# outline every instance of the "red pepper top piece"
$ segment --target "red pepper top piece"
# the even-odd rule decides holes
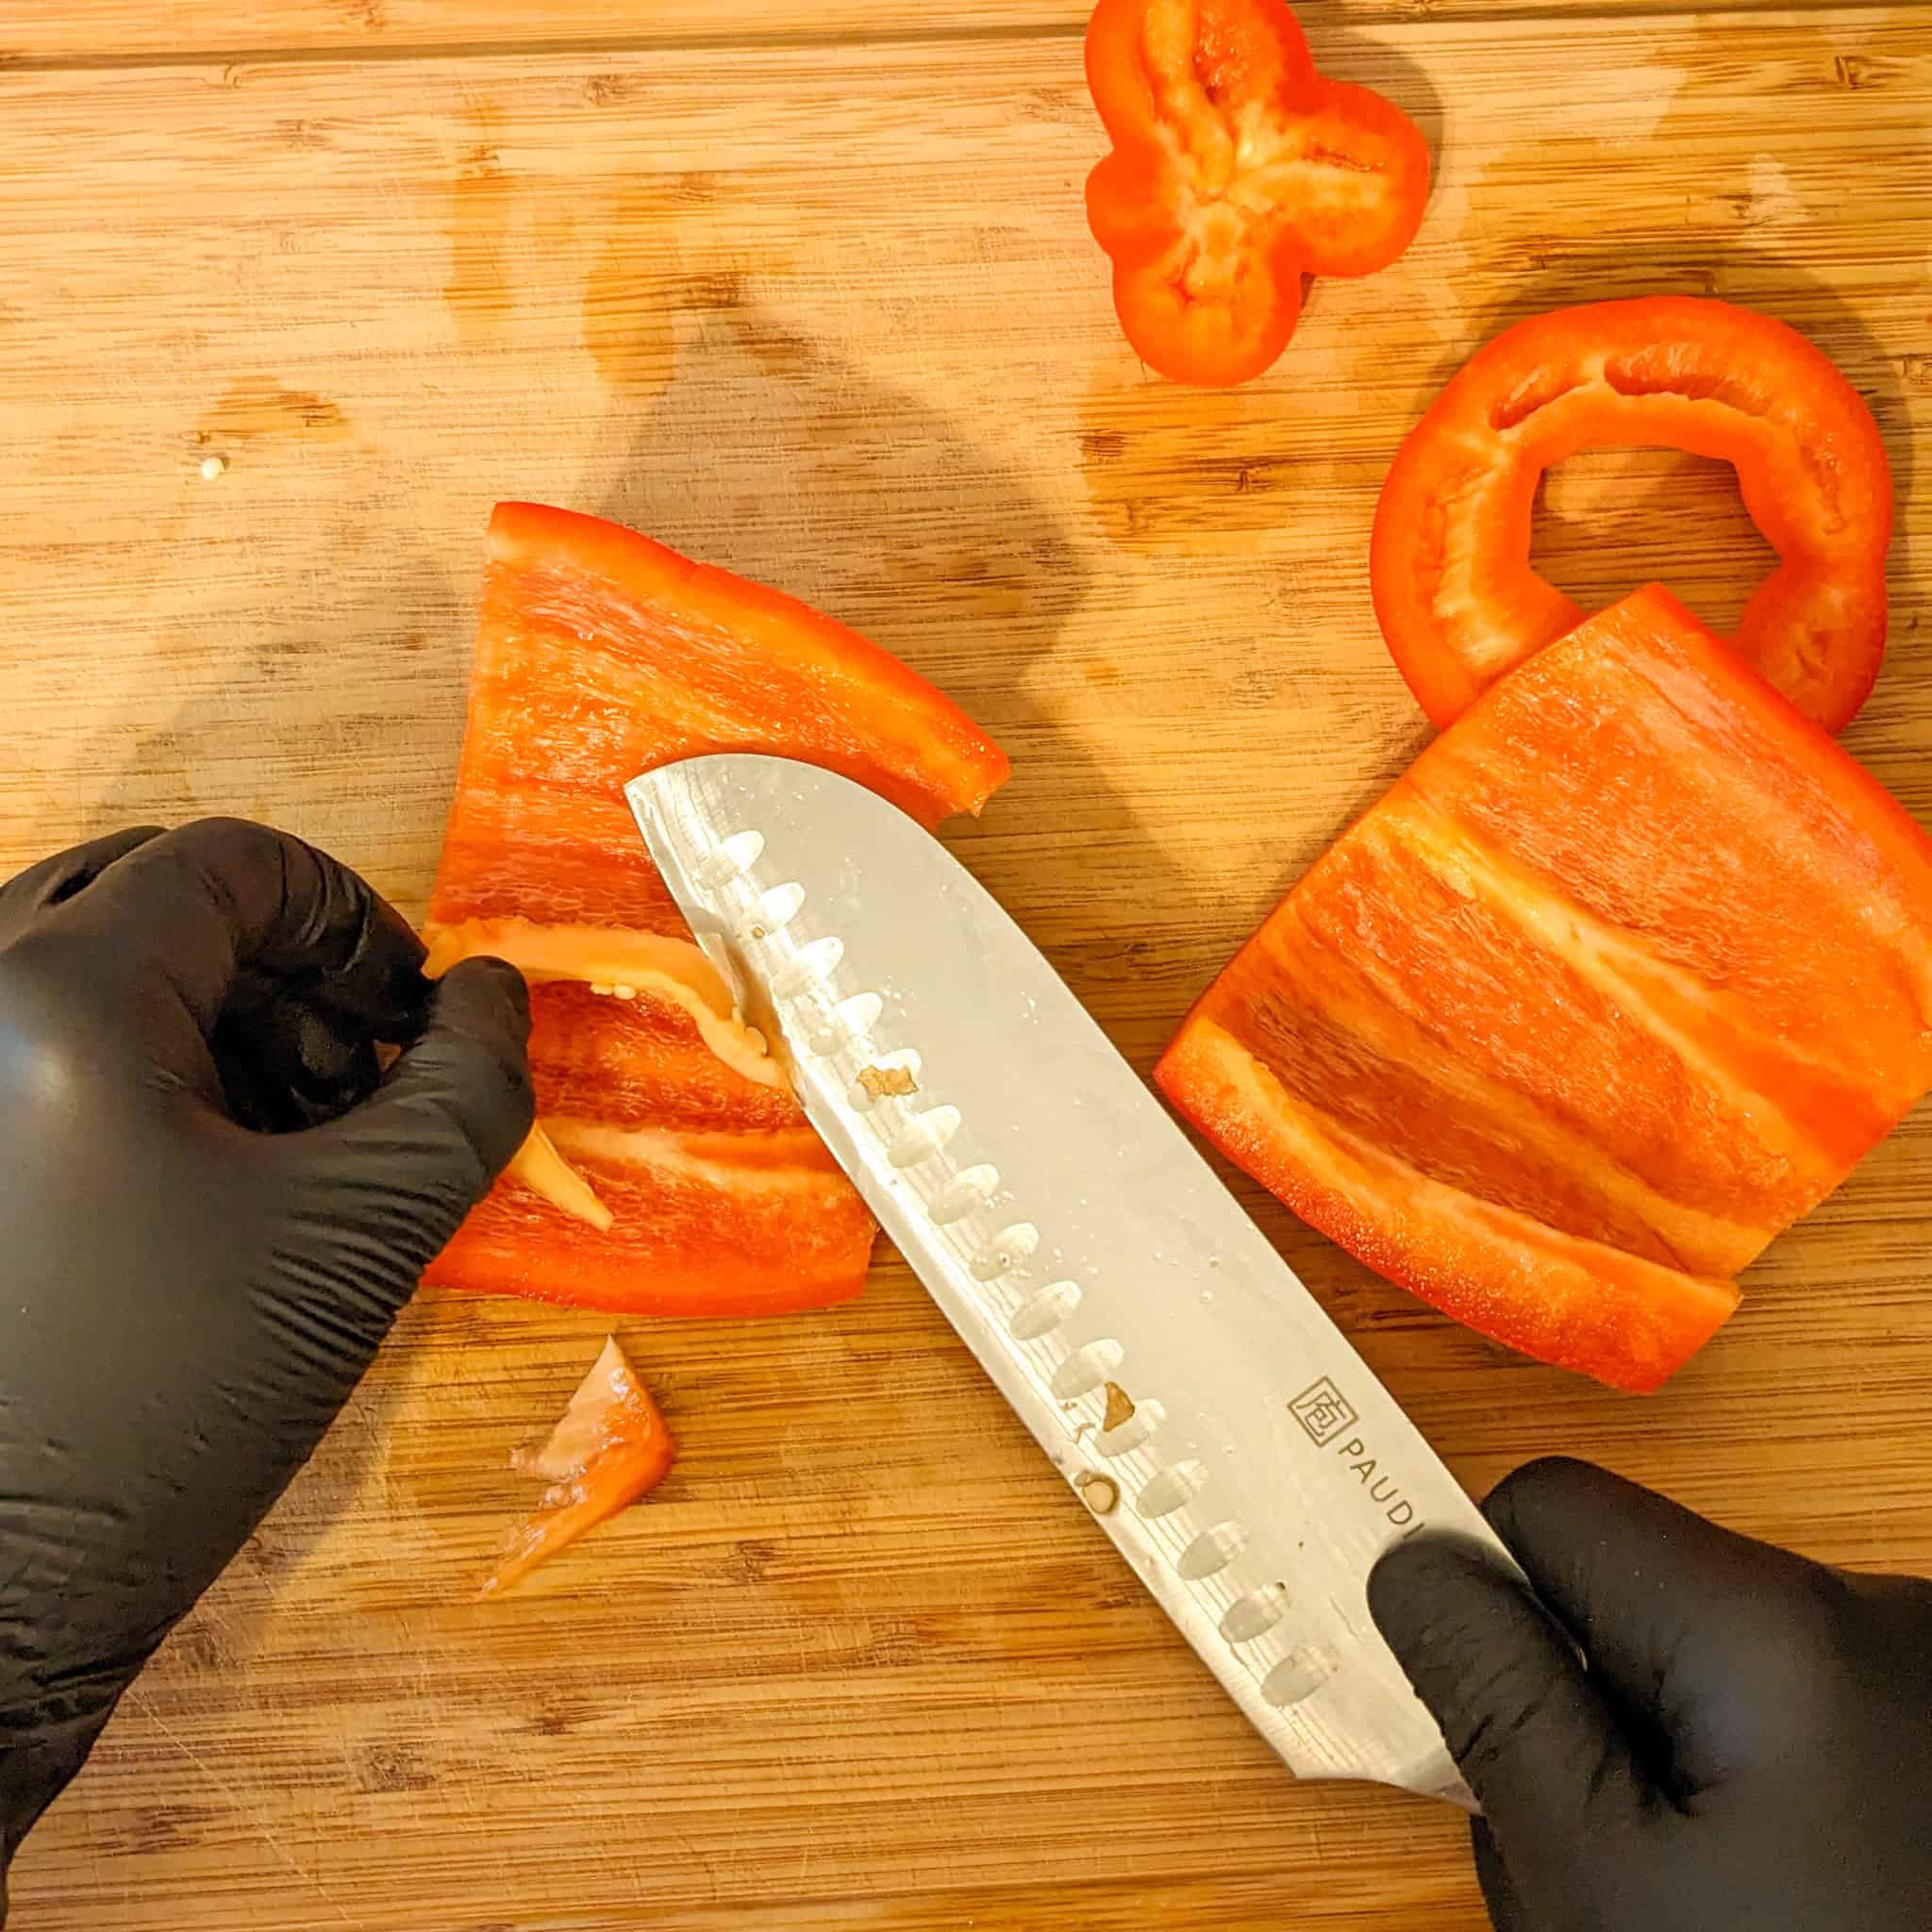
[[[1747,508],[1780,560],[1750,600],[1732,643],[1747,662],[1824,729],[1839,731],[1866,700],[1882,660],[1887,628],[1886,557],[1892,526],[1892,491],[1884,445],[1868,406],[1825,355],[1782,322],[1716,300],[1656,297],[1589,305],[1534,317],[1509,328],[1476,353],[1446,387],[1406,441],[1382,489],[1372,543],[1372,582],[1377,616],[1395,661],[1433,721],[1448,724],[1492,681],[1582,621],[1584,611],[1530,567],[1534,497],[1544,469],[1582,450],[1622,445],[1669,446],[1734,464]]]
[[[1299,318],[1304,273],[1355,276],[1390,265],[1413,240],[1426,201],[1430,161],[1421,130],[1381,94],[1317,75],[1296,17],[1281,0],[1099,0],[1085,38],[1089,88],[1114,146],[1087,183],[1091,231],[1113,260],[1115,307],[1131,345],[1151,367],[1179,382],[1228,386],[1261,373],[1278,358]]]
[[[1731,1279],[1785,1226],[1816,1205],[1932,1085],[1932,843],[1874,780],[1655,586],[1598,616],[1494,686],[1312,868],[1191,1012],[1157,1073],[1175,1105],[1301,1215],[1383,1274],[1497,1341],[1625,1389],[1655,1389],[1722,1324],[1738,1299]]]
[[[437,926],[502,916],[688,935],[641,841],[621,789],[632,776],[675,759],[712,752],[760,751],[801,758],[866,784],[929,825],[957,811],[976,811],[1008,774],[1008,761],[962,711],[887,651],[791,596],[687,558],[644,536],[594,517],[533,504],[504,503],[491,517],[465,741],[429,917]]]

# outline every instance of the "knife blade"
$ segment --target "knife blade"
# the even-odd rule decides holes
[[[1380,1553],[1424,1529],[1458,1535],[1513,1573],[1507,1552],[1414,1426],[1018,925],[941,845],[895,808],[846,778],[780,758],[730,754],[669,764],[625,788],[641,830],[687,922],[785,1062],[805,1112],[892,1240],[1041,1445],[1237,1705],[1299,1776],[1369,1778],[1474,1808],[1438,1730],[1372,1624],[1364,1586]]]

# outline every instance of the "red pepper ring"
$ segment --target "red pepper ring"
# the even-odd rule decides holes
[[[1112,260],[1115,308],[1129,343],[1148,365],[1174,381],[1215,386],[1239,383],[1268,369],[1285,348],[1301,311],[1303,274],[1358,276],[1390,265],[1413,240],[1426,204],[1430,158],[1421,130],[1391,102],[1368,89],[1318,75],[1297,20],[1284,0],[1099,0],[1086,33],[1087,83],[1114,147],[1091,173],[1086,196],[1090,229]]]
[[[1521,322],[1484,346],[1449,383],[1403,444],[1384,484],[1374,525],[1370,575],[1377,618],[1396,664],[1432,721],[1445,727],[1497,678],[1575,626],[1587,613],[1530,567],[1534,494],[1544,469],[1582,450],[1623,445],[1668,446],[1733,464],[1746,508],[1780,559],[1750,599],[1730,645],[1800,710],[1829,732],[1842,728],[1868,697],[1883,658],[1887,619],[1885,562],[1892,527],[1892,488],[1883,442],[1867,405],[1825,354],[1782,322],[1717,300],[1653,296],[1571,308]]]

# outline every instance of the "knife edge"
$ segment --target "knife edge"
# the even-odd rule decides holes
[[[660,769],[627,789],[641,829],[700,942],[727,971],[787,1059],[804,1110],[1018,1414],[1249,1720],[1302,1776],[1370,1776],[1472,1807],[1468,1790],[1366,1612],[1365,1574],[1379,1550],[1424,1526],[1457,1534],[1513,1570],[1487,1524],[1253,1224],[1006,913],[916,824],[850,781],[787,760],[735,754]],[[1040,1188],[1041,1143],[994,1132],[1002,1087],[985,1085],[970,1056],[977,1026],[990,1037],[1036,1036],[1017,1086],[1024,1112],[1092,1108],[1077,1135],[1112,1137],[1126,1183],[1119,1211],[1172,1235],[1177,1266],[1086,1225],[1088,1244],[1111,1249],[1112,1270],[1082,1268],[1080,1239],[1059,1240],[1078,1168]],[[908,982],[941,983],[959,1014],[923,1010],[898,964]],[[1243,1338],[1284,1335],[1257,1364]],[[1308,1358],[1279,1378],[1298,1341]]]

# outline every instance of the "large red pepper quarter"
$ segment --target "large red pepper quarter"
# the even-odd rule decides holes
[[[715,1050],[734,1029],[673,978],[644,974],[623,1000],[548,969],[575,952],[592,981],[668,939],[702,978],[706,967],[647,854],[621,790],[634,775],[684,756],[754,750],[799,758],[867,784],[926,824],[981,806],[1007,774],[1007,760],[960,710],[884,650],[791,598],[688,559],[644,537],[594,518],[529,504],[502,504],[492,516],[461,762],[425,932],[435,958],[475,949],[533,960],[531,1056],[541,1125],[608,1211],[608,1229],[574,1218],[510,1174],[474,1212],[428,1274],[440,1284],[644,1314],[749,1314],[824,1305],[859,1292],[875,1225],[774,1068],[747,1045],[729,1059]]]
[[[1739,1300],[1733,1278],[1777,1233],[1822,1200],[1932,1085],[1932,844],[1881,787],[1661,590],[1652,586],[1582,625],[1488,691],[1315,865],[1201,999],[1158,1065],[1158,1080],[1184,1114],[1300,1215],[1376,1270],[1496,1341],[1626,1390],[1655,1390],[1724,1323]]]

